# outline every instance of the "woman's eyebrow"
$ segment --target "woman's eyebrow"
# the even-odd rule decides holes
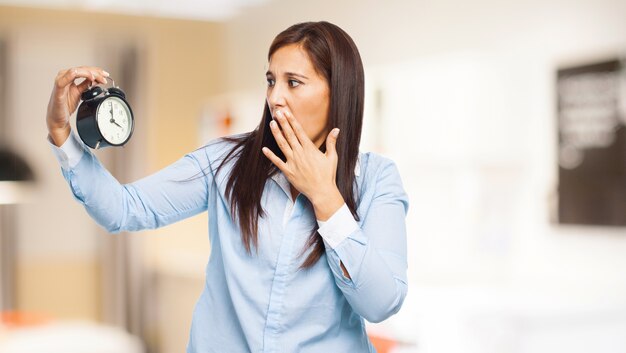
[[[304,76],[304,75],[292,72],[287,72],[286,71],[285,76],[294,76],[299,77],[304,79],[308,79],[308,77]]]
[[[308,79],[308,77],[304,75],[293,72],[285,72],[284,75],[287,76],[292,76],[299,77],[304,79]],[[274,76],[273,72],[268,70],[266,73],[266,76]]]

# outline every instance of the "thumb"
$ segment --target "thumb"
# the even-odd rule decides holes
[[[332,129],[328,136],[326,140],[326,156],[328,157],[334,155],[336,155],[336,143],[338,135],[340,130],[337,128],[333,128],[335,129]]]

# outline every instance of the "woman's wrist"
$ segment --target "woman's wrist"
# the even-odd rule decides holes
[[[50,128],[48,129],[50,137],[55,145],[58,147],[62,146],[69,136],[71,132],[71,128],[69,124],[62,128]]]
[[[328,191],[322,191],[316,194],[311,200],[317,220],[323,221],[327,221],[334,213],[342,207],[345,202],[341,194],[336,186]]]

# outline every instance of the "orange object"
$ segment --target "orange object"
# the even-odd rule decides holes
[[[370,340],[378,353],[387,353],[391,352],[392,349],[397,346],[397,342],[394,340],[389,338],[378,336],[373,335],[369,335]]]
[[[51,318],[41,314],[29,313],[17,311],[7,311],[3,312],[0,312],[0,323],[9,328],[27,327],[43,325],[48,323],[53,320]]]

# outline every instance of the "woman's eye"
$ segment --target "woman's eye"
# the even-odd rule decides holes
[[[272,86],[274,86],[275,81],[273,79],[269,78],[265,79],[267,80],[267,85],[271,87]]]
[[[289,81],[289,86],[292,87],[296,87],[300,85],[300,82],[296,80],[289,80],[288,83]]]

